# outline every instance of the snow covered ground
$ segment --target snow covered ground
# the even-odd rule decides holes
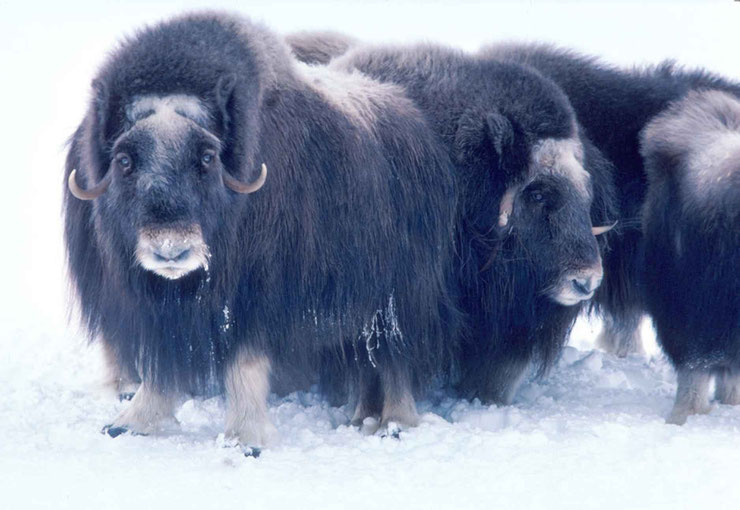
[[[740,462],[740,410],[721,405],[708,416],[692,417],[684,427],[665,425],[663,419],[671,407],[676,378],[663,357],[618,359],[598,351],[568,347],[556,369],[545,381],[528,381],[512,406],[501,408],[452,399],[444,394],[419,404],[424,417],[419,428],[402,433],[399,440],[365,435],[348,425],[350,409],[331,407],[315,393],[296,393],[271,400],[271,415],[282,437],[280,444],[254,460],[219,444],[225,406],[219,398],[186,401],[177,413],[182,431],[164,438],[122,436],[114,440],[98,432],[122,406],[104,386],[100,353],[64,333],[30,336],[18,331],[4,344],[0,367],[0,498],[3,508],[221,508],[589,508],[704,508],[711,501],[719,508],[730,508],[740,495],[736,469]],[[575,345],[588,345],[598,328],[583,321],[573,335]]]
[[[599,322],[580,321],[562,359],[547,379],[525,383],[513,406],[503,408],[456,400],[443,393],[420,404],[424,422],[397,440],[364,436],[347,424],[349,409],[331,407],[316,393],[299,393],[271,400],[271,415],[283,439],[279,445],[250,460],[219,443],[225,405],[220,399],[186,401],[176,414],[182,430],[164,438],[123,436],[113,440],[98,432],[123,405],[103,386],[104,374],[99,350],[86,346],[79,332],[66,324],[67,295],[64,283],[59,213],[63,144],[83,115],[90,79],[112,42],[141,24],[203,3],[197,1],[14,3],[0,0],[0,139],[3,183],[0,187],[0,265],[4,270],[0,295],[0,509],[51,508],[469,508],[732,508],[740,495],[736,469],[740,462],[740,410],[720,405],[708,416],[692,417],[683,428],[663,424],[675,391],[675,374],[652,343],[649,356],[618,359],[593,349]],[[648,62],[670,57],[740,78],[739,41],[740,4],[727,0],[704,2],[606,3],[524,1],[493,5],[476,2],[273,2],[232,0],[217,3],[255,17],[283,32],[304,28],[336,28],[367,40],[440,40],[472,50],[488,41],[507,39],[552,41],[602,55],[617,63]]]

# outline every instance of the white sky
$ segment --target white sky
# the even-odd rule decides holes
[[[431,2],[391,1],[342,2],[224,1],[89,1],[41,2],[0,0],[0,131],[4,184],[0,187],[0,224],[3,242],[0,251],[0,262],[5,271],[4,292],[0,292],[0,333],[28,325],[28,316],[57,325],[63,309],[60,205],[64,144],[83,116],[91,77],[109,49],[122,35],[131,34],[136,27],[182,11],[205,7],[237,10],[282,32],[316,28],[332,28],[368,41],[439,41],[472,50],[487,42],[506,40],[536,40],[553,42],[603,56],[607,60],[626,65],[674,58],[688,66],[702,66],[740,80],[740,3],[729,0],[638,2],[595,2],[526,0],[518,2],[435,1]]]

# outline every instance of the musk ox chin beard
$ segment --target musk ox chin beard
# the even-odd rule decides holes
[[[185,227],[173,228],[143,228],[139,230],[136,250],[135,254],[137,262],[145,269],[167,279],[176,280],[200,268],[207,270],[210,257],[210,251],[203,238],[200,226],[196,225],[190,225]]]

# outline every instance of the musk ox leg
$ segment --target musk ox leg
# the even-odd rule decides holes
[[[174,410],[178,397],[160,391],[144,381],[128,405],[115,419],[111,424],[107,426],[102,430],[113,438],[125,432],[143,435],[154,434],[178,425],[174,415]]]
[[[115,391],[120,401],[127,400],[131,400],[141,384],[141,380],[136,372],[135,368],[124,364],[120,360],[113,347],[104,340],[102,342],[103,350],[103,354],[108,371],[108,378],[107,385]]]
[[[383,392],[383,401],[380,425],[380,432],[397,438],[401,429],[417,426],[420,420],[416,407],[408,371],[395,367],[388,367],[382,370],[380,380]]]
[[[677,379],[678,385],[675,403],[670,414],[666,419],[666,423],[670,424],[683,425],[689,416],[695,414],[705,414],[711,411],[711,406],[709,403],[709,388],[711,380],[711,373],[704,370],[689,369],[684,367],[677,368]]]
[[[597,339],[597,346],[609,353],[613,354],[619,357],[625,357],[630,354],[638,354],[643,355],[644,351],[640,334],[640,323],[642,316],[638,313],[634,313],[620,318],[604,316],[604,327]]]
[[[360,371],[357,384],[357,401],[354,414],[351,421],[351,425],[363,428],[363,432],[370,434],[374,433],[377,429],[377,423],[371,431],[366,427],[372,427],[372,424],[365,424],[366,418],[380,418],[382,410],[382,399],[379,374],[374,369],[362,367]]]
[[[271,368],[271,362],[267,356],[253,353],[246,349],[242,349],[228,366],[225,375],[225,386],[227,401],[226,430],[226,439],[236,441],[244,448],[252,452],[251,455],[258,455],[259,447],[267,445],[277,438],[277,430],[269,420],[267,406],[267,399],[270,389],[269,379]]]
[[[501,359],[490,365],[490,369],[485,374],[483,383],[480,388],[474,389],[474,394],[477,394],[484,403],[493,403],[497,405],[510,405],[526,374],[530,364],[529,358],[511,358]]]
[[[716,381],[715,398],[721,403],[727,405],[740,405],[740,373],[730,370],[723,370],[716,373]]]

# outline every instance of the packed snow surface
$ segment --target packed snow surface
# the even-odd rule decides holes
[[[702,66],[738,80],[740,74],[737,55],[740,3],[728,0],[651,2],[513,1],[384,1],[212,0],[144,1],[69,0],[64,2],[0,2],[0,97],[3,183],[0,204],[0,267],[4,268],[0,298],[0,509],[230,509],[294,509],[671,508],[737,508],[740,497],[740,409],[719,405],[708,415],[691,417],[683,428],[664,424],[675,392],[675,373],[653,342],[647,355],[618,359],[593,348],[599,322],[580,321],[560,362],[545,379],[525,382],[513,405],[501,408],[457,399],[449,393],[438,393],[418,404],[423,417],[420,427],[402,432],[399,439],[365,436],[349,424],[350,408],[333,408],[315,391],[270,399],[270,413],[282,440],[255,460],[222,443],[224,404],[220,398],[184,401],[176,414],[181,427],[164,437],[123,436],[113,439],[99,432],[125,405],[106,386],[101,352],[65,321],[68,297],[64,292],[60,212],[64,144],[84,115],[93,75],[116,41],[143,25],[182,11],[205,6],[237,10],[284,33],[302,29],[336,29],[368,41],[438,41],[473,51],[484,43],[503,40],[545,40],[597,55],[617,64],[654,63],[670,57],[687,66]]]
[[[100,352],[67,335],[29,336],[20,330],[3,342],[0,363],[0,500],[11,503],[3,508],[364,508],[703,508],[706,501],[718,501],[720,509],[740,498],[736,474],[740,459],[740,409],[718,405],[710,415],[691,417],[683,428],[664,424],[676,388],[673,370],[660,353],[619,359],[588,347],[599,326],[582,320],[560,362],[546,379],[526,382],[512,406],[499,407],[461,400],[442,392],[419,404],[423,423],[417,428],[402,432],[399,439],[367,436],[348,424],[351,409],[331,407],[317,392],[299,392],[270,400],[270,414],[281,435],[281,443],[253,459],[223,444],[224,402],[219,398],[186,400],[176,413],[181,428],[164,437],[123,435],[113,440],[99,431],[124,406],[103,383],[105,376]]]

